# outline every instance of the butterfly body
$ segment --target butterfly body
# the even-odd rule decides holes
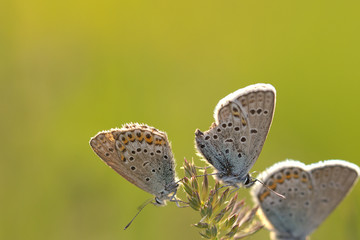
[[[253,184],[249,175],[249,171],[259,156],[271,124],[274,112],[276,90],[269,84],[256,84],[238,90],[219,101],[215,109],[214,114],[215,121],[208,131],[202,132],[197,129],[195,133],[196,146],[200,154],[216,169],[217,173],[216,177],[227,185],[231,185],[236,187],[240,184],[245,186],[249,186]]]
[[[319,226],[344,198],[348,193],[359,177],[360,171],[359,167],[354,164],[340,160],[330,160],[309,165],[296,161],[288,160],[276,164],[259,175],[259,179],[263,180],[266,185],[273,190],[285,196],[287,199],[282,199],[276,196],[264,186],[260,185],[253,187],[252,192],[255,202],[259,204],[262,213],[262,217],[265,221],[267,228],[271,230],[273,239],[305,239]]]
[[[128,124],[119,129],[113,129],[109,131],[103,131],[99,133],[90,140],[90,144],[95,153],[109,166],[126,179],[138,187],[151,194],[155,195],[155,204],[163,205],[165,201],[170,199],[172,194],[176,193],[177,187],[175,172],[175,161],[171,149],[170,144],[165,133],[147,125],[133,124]]]

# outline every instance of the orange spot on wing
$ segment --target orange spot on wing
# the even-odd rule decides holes
[[[147,133],[145,135],[145,141],[150,144],[152,144],[153,140],[153,136],[151,134]]]
[[[308,179],[306,178],[301,178],[301,181],[304,182],[308,182]]]
[[[124,145],[119,144],[118,146],[120,151],[122,152],[126,150],[124,149],[126,149]]]
[[[264,192],[259,198],[260,202],[261,202],[271,193],[268,191]]]
[[[277,185],[275,180],[272,185],[268,185],[268,186],[270,189],[275,190]]]
[[[136,139],[140,142],[144,139],[144,137],[143,133],[140,133],[140,137],[139,135],[136,135]]]
[[[281,174],[281,178],[280,179],[276,179],[276,182],[281,183],[283,183],[285,179],[285,178],[284,174]]]
[[[130,135],[128,135],[129,140],[132,142],[135,140],[135,134],[134,133],[130,133]]]
[[[244,118],[241,118],[242,125],[245,126],[246,126],[246,122]]]
[[[155,141],[155,145],[162,145],[163,141],[162,139],[156,139]]]
[[[128,140],[126,136],[124,136],[124,135],[120,137],[121,140],[123,144],[127,144],[129,140]]]
[[[232,111],[233,115],[236,116],[240,117],[240,113],[236,111]]]

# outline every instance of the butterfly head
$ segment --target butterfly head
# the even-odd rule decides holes
[[[152,203],[157,206],[162,206],[166,205],[165,200],[161,199],[157,197],[155,197],[155,201]]]
[[[221,181],[227,185],[233,186],[237,188],[241,185],[246,188],[248,188],[252,186],[255,182],[256,180],[251,177],[250,174],[246,174],[245,176],[241,175],[236,176],[232,175],[217,175],[217,178]]]
[[[250,174],[247,174],[242,184],[243,184],[244,187],[248,188],[252,186],[252,185],[257,181],[251,177]]]
[[[157,195],[156,194],[155,200],[153,203],[153,204],[158,206],[162,206],[166,205],[166,200],[172,200],[172,199],[176,193],[177,189],[179,185],[179,184],[174,182],[174,183],[169,184],[166,188]]]

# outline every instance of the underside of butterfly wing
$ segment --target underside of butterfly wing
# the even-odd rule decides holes
[[[313,202],[311,211],[312,213],[314,223],[309,226],[310,233],[314,230],[324,221],[346,196],[357,181],[359,177],[360,173],[359,167],[346,161],[338,160],[328,160],[326,161],[317,163],[307,166],[307,169],[311,174],[315,189],[312,201]]]
[[[177,187],[175,183],[175,163],[169,142],[165,133],[146,125],[133,124],[129,124],[120,129],[113,129],[109,131],[104,131],[99,133],[91,139],[90,144],[96,154],[108,165],[130,182],[142,189],[156,196],[160,199],[167,198],[168,194],[175,191]]]
[[[198,130],[195,133],[196,146],[199,152],[218,172],[218,178],[228,183],[232,184],[237,182],[239,183],[245,180],[249,171],[257,159],[261,151],[272,121],[274,111],[276,90],[269,84],[255,84],[239,90],[231,94],[219,101],[214,113],[215,123],[204,133]]]
[[[270,191],[263,185],[256,185],[251,191],[255,202],[260,205],[260,210],[262,218],[266,224],[267,228],[273,231],[273,236],[277,239],[304,239],[314,231],[326,218],[348,193],[359,177],[360,171],[356,165],[342,160],[331,160],[309,165],[305,165],[297,161],[287,160],[274,165],[259,175],[259,179],[263,180],[266,186],[286,197],[286,199],[280,198]]]
[[[289,237],[289,239],[304,239],[309,234],[306,231],[311,210],[311,200],[314,189],[310,174],[305,169],[305,165],[296,161],[287,161],[276,164],[260,175],[259,179],[263,180],[264,184],[274,191],[285,196],[285,199],[281,198],[262,185],[258,185],[253,188],[252,192],[254,199],[261,207],[262,219],[266,219],[266,226],[278,236],[282,236],[282,238]]]

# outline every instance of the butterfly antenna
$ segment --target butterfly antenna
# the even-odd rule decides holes
[[[138,215],[145,207],[146,206],[150,203],[151,203],[152,199],[147,199],[149,200],[146,200],[143,204],[138,207],[138,211],[137,213],[132,219],[125,227],[124,230],[126,230],[131,224]]]
[[[283,195],[275,191],[269,187],[264,183],[258,179],[254,178],[255,183],[256,181],[260,183],[265,187],[276,195],[284,199],[285,199],[287,198]]]

